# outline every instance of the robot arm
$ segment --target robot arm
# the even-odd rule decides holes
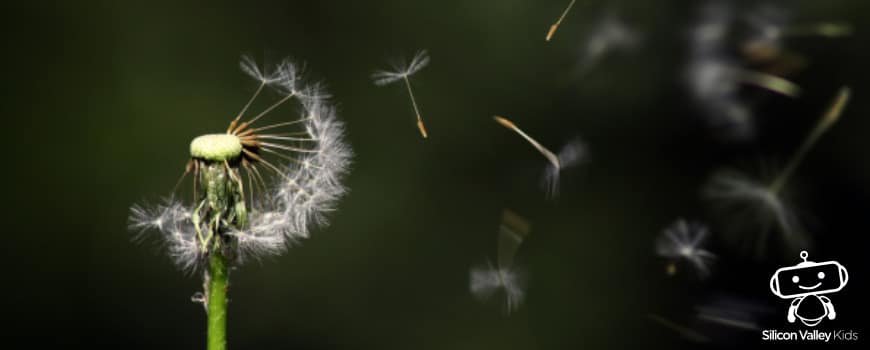
[[[788,312],[787,319],[789,323],[794,323],[796,320],[797,309],[799,305],[804,298],[805,297],[800,297],[793,299],[790,305]]]
[[[828,297],[823,296],[819,296],[819,297],[822,302],[822,303],[826,310],[828,319],[830,320],[834,320],[836,316],[836,313],[833,305],[831,301]]]

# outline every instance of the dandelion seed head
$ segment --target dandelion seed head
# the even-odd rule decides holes
[[[709,266],[717,256],[703,248],[703,246],[709,233],[709,229],[705,226],[698,223],[688,222],[683,219],[679,219],[663,231],[656,241],[656,252],[659,256],[675,260],[682,260],[690,264],[696,271],[700,278],[705,278],[710,275]]]
[[[191,145],[191,163],[195,179],[203,168],[216,165],[232,185],[240,189],[233,205],[242,209],[217,216],[221,221],[203,222],[205,199],[195,198],[197,202],[186,205],[172,198],[157,206],[132,206],[130,214],[130,228],[139,231],[154,230],[160,232],[168,246],[169,256],[184,270],[196,269],[208,253],[209,235],[216,232],[227,239],[237,264],[283,253],[289,245],[309,236],[312,229],[328,224],[326,214],[334,210],[336,202],[346,191],[343,179],[349,168],[352,152],[344,140],[344,129],[328,99],[328,95],[321,84],[305,84],[299,67],[287,59],[273,66],[261,69],[250,56],[243,56],[240,65],[243,72],[260,82],[260,87],[224,134],[209,134],[195,138]],[[246,120],[241,119],[260,92],[260,88],[268,85],[283,96],[258,114]],[[261,117],[281,113],[275,110],[287,101],[296,101],[301,117],[297,119],[279,120],[267,125],[255,124]]]
[[[261,208],[252,214],[249,228],[242,233],[236,233],[243,254],[250,256],[279,254],[283,252],[279,247],[308,237],[312,226],[324,226],[328,224],[326,213],[333,211],[336,203],[347,190],[341,182],[349,167],[352,154],[350,149],[344,142],[344,132],[343,125],[337,121],[334,108],[321,101],[313,100],[302,108],[307,120],[305,127],[311,138],[318,140],[317,151],[309,154],[297,162],[288,162],[282,169],[283,176],[275,177],[278,181]]]
[[[371,76],[375,85],[382,86],[390,84],[407,78],[417,73],[430,63],[430,58],[426,50],[418,50],[409,63],[403,59],[392,65],[392,70],[376,70]]]

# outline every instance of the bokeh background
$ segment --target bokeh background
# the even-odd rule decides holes
[[[802,38],[785,41],[789,49],[807,59],[806,68],[789,76],[805,90],[796,100],[745,87],[760,123],[756,139],[727,143],[705,124],[684,83],[690,27],[696,22],[701,1],[579,1],[550,44],[543,35],[568,1],[488,0],[407,1],[15,2],[2,5],[4,42],[3,112],[6,130],[2,299],[4,338],[34,347],[81,344],[87,348],[164,349],[205,347],[205,312],[189,298],[202,287],[199,277],[178,272],[154,240],[135,245],[126,226],[130,205],[168,195],[185,165],[189,140],[200,134],[222,130],[257,86],[236,68],[240,54],[275,60],[288,55],[305,63],[311,78],[326,82],[345,122],[357,157],[347,183],[350,189],[328,226],[281,257],[243,266],[232,274],[228,345],[235,349],[544,349],[649,347],[666,348],[760,343],[760,333],[707,324],[694,319],[694,306],[719,297],[739,300],[767,311],[755,315],[761,328],[790,329],[783,319],[788,304],[770,294],[766,281],[777,267],[796,264],[799,259],[771,253],[754,260],[723,243],[719,219],[700,196],[701,186],[720,167],[754,170],[758,164],[782,164],[796,148],[841,85],[852,85],[854,97],[843,118],[808,156],[791,185],[815,243],[810,260],[837,260],[850,269],[851,282],[833,298],[840,314],[828,328],[857,330],[866,340],[867,244],[870,191],[868,77],[868,1],[854,0],[767,2],[789,12],[794,23],[837,20],[853,24],[854,34],[841,38]],[[478,302],[468,291],[468,268],[494,258],[501,211],[508,207],[532,221],[532,233],[517,257],[529,273],[528,296],[521,310],[505,317],[497,305]],[[721,256],[706,281],[681,268],[675,276],[665,275],[666,261],[654,256],[653,242],[661,230],[680,217],[710,223],[713,235],[709,248]],[[552,149],[579,135],[589,147],[589,161],[565,173],[559,198],[547,200],[538,182],[546,162],[522,140],[491,120],[493,115],[507,116]],[[414,126],[412,110],[402,86],[374,87],[368,75],[391,58],[428,48],[433,63],[412,79],[431,138],[422,141]],[[596,22],[612,13],[640,35],[642,45],[630,52],[615,53],[579,73],[583,49]],[[700,344],[648,318],[655,314],[705,334],[709,342]],[[728,2],[738,14],[755,9],[759,2]]]

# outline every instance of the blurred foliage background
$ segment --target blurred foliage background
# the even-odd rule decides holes
[[[834,297],[840,315],[835,327],[867,332],[866,320],[859,317],[860,297],[867,294],[866,259],[870,183],[868,103],[867,30],[870,2],[855,0],[770,2],[791,12],[794,22],[845,21],[856,26],[853,35],[838,39],[810,38],[788,41],[789,48],[809,60],[806,69],[789,77],[805,89],[798,100],[770,95],[757,105],[761,128],[756,140],[737,144],[718,141],[689,100],[682,78],[688,55],[687,38],[702,1],[579,1],[550,44],[542,38],[568,1],[476,0],[408,1],[15,2],[3,4],[5,82],[0,107],[7,122],[6,175],[3,305],[8,339],[28,339],[30,345],[77,344],[92,348],[203,348],[205,336],[204,309],[188,300],[201,286],[199,276],[179,273],[155,241],[135,245],[125,225],[130,204],[168,196],[188,157],[188,143],[195,135],[223,130],[256,86],[236,68],[243,52],[274,61],[288,55],[305,64],[312,78],[326,82],[346,124],[356,156],[347,195],[329,226],[279,258],[243,266],[232,274],[228,345],[237,349],[552,349],[648,346],[663,348],[697,345],[647,318],[651,313],[690,325],[693,304],[718,294],[753,300],[774,310],[760,325],[782,329],[787,303],[769,294],[767,280],[776,267],[795,264],[798,258],[771,254],[760,260],[745,259],[720,241],[714,224],[711,249],[720,254],[711,279],[702,282],[685,270],[670,278],[652,249],[655,236],[678,217],[717,222],[698,193],[714,170],[772,160],[780,165],[794,151],[841,84],[853,86],[854,98],[843,118],[819,144],[798,171],[795,187],[816,244],[810,259],[841,261],[852,273],[850,285]],[[500,214],[507,207],[532,221],[532,233],[518,255],[529,274],[528,299],[518,312],[506,318],[496,306],[478,303],[468,292],[468,267],[494,257]],[[491,120],[495,114],[510,118],[553,149],[578,135],[589,145],[590,161],[564,174],[561,196],[548,201],[537,183],[546,162],[523,141]],[[615,14],[641,34],[644,43],[633,53],[608,56],[584,74],[576,73],[582,46],[592,25],[605,14]],[[368,75],[394,57],[428,48],[433,63],[412,79],[431,138],[423,141],[415,129],[411,107],[401,86],[374,87]],[[760,342],[759,332],[715,329],[706,332],[714,345]],[[752,9],[755,2],[733,2],[736,11]]]

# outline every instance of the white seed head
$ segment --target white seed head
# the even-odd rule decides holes
[[[274,177],[275,184],[265,193],[255,200],[256,205],[250,213],[250,221],[249,226],[231,233],[238,239],[241,261],[282,253],[287,245],[308,237],[312,227],[328,225],[326,214],[334,210],[336,203],[346,191],[342,181],[349,168],[352,152],[344,140],[344,126],[336,117],[334,108],[321,99],[305,99],[301,109],[305,122],[304,127],[310,138],[316,140],[315,152],[301,154],[297,162],[288,162],[280,168],[282,175]]]
[[[245,187],[247,223],[238,227],[228,226],[221,234],[233,238],[235,250],[232,255],[238,263],[283,253],[290,244],[309,236],[312,229],[327,224],[326,215],[335,209],[335,204],[347,190],[342,181],[349,168],[352,153],[344,138],[344,128],[321,85],[317,84],[304,85],[298,67],[287,59],[268,69],[260,69],[251,57],[243,56],[240,65],[243,71],[261,83],[261,87],[268,85],[285,96],[258,115],[240,123],[241,119],[234,120],[226,134],[215,134],[198,137],[191,144],[191,153],[194,158],[210,161],[224,161],[241,157],[239,161],[224,163],[231,174],[229,178]],[[194,226],[194,212],[198,211],[197,204],[184,205],[173,198],[157,206],[132,206],[130,216],[130,228],[140,232],[151,229],[159,231],[169,247],[169,254],[177,265],[185,269],[195,269],[204,257],[203,245]],[[297,120],[282,120],[269,125],[257,127],[250,125],[286,101],[295,101],[302,116]],[[293,127],[295,132],[287,133],[277,131],[279,127]],[[200,232],[207,232],[208,223],[201,222]],[[250,102],[243,109],[239,117],[251,106]],[[247,176],[248,182],[242,180],[243,173]],[[250,100],[258,97],[259,89]],[[268,156],[281,157],[268,160]]]

